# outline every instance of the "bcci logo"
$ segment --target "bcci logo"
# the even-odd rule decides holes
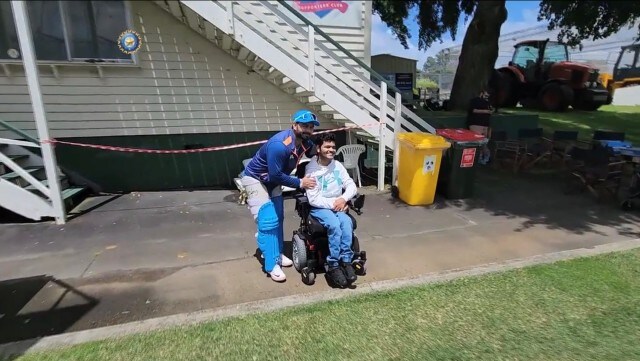
[[[138,51],[141,45],[142,41],[140,35],[136,32],[132,30],[127,30],[120,34],[118,41],[118,46],[121,51],[126,54],[133,54]]]

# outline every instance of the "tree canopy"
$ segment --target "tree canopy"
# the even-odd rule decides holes
[[[555,1],[543,0],[540,5],[538,21],[548,21],[549,25],[548,30],[560,29],[558,40],[573,46],[580,44],[583,40],[594,40],[603,39],[615,34],[626,26],[631,28],[640,16],[640,2],[630,1]],[[639,26],[636,41],[640,40],[640,24]]]
[[[443,50],[438,52],[435,56],[429,56],[426,60],[422,68],[422,71],[427,74],[442,73],[447,73],[449,70],[449,66],[451,62],[450,54],[447,50]]]
[[[416,0],[373,0],[373,10],[391,30],[403,46],[408,49],[408,40],[412,37],[405,23],[412,9],[417,8],[417,15],[415,20],[418,25],[418,50],[426,50],[436,41],[442,42],[443,36],[448,33],[456,40],[458,25],[461,16],[465,16],[465,22],[473,16],[463,42],[451,96],[453,108],[463,108],[470,98],[481,88],[487,85],[497,58],[499,36],[501,27],[507,16],[505,1],[451,0],[436,0],[432,1]],[[586,0],[560,1],[541,0],[538,21],[548,20],[550,30],[560,29],[558,40],[575,46],[584,40],[596,40],[606,38],[616,33],[626,26],[631,27],[640,16],[640,2],[624,1],[590,1]],[[423,69],[434,67],[437,59],[428,60]],[[640,40],[640,27],[638,27],[638,40]]]
[[[419,26],[418,35],[418,50],[427,50],[435,41],[440,41],[446,33],[450,33],[453,40],[456,38],[460,16],[464,15],[466,20],[473,13],[478,0],[440,0],[432,1],[410,0],[373,0],[373,14],[378,14],[383,22],[389,27],[404,47],[408,49],[408,39],[412,37],[405,23],[410,11],[415,7],[419,8],[416,20]]]
[[[549,22],[549,30],[560,29],[558,40],[574,46],[585,40],[596,40],[606,38],[616,33],[626,26],[631,28],[640,17],[640,2],[628,1],[604,1],[576,0],[572,1],[542,0],[540,4],[538,20]],[[408,40],[411,36],[405,22],[408,18],[410,11],[414,8],[419,9],[415,20],[419,27],[418,34],[418,50],[426,50],[437,41],[442,42],[442,38],[445,34],[449,33],[454,41],[456,40],[459,20],[461,16],[465,16],[465,23],[473,14],[479,1],[475,0],[460,0],[454,1],[440,0],[432,1],[410,0],[401,1],[395,0],[373,0],[373,14],[378,14],[404,47],[408,50]],[[636,41],[640,41],[640,25],[638,25],[638,36]]]
[[[418,50],[426,50],[436,41],[442,42],[442,37],[448,33],[455,42],[458,26],[461,15],[467,21],[472,14],[473,18],[466,33],[454,81],[450,102],[452,108],[460,109],[465,108],[470,98],[477,94],[481,87],[485,87],[498,55],[498,41],[501,25],[506,19],[505,1],[449,0],[422,1],[418,0],[399,1],[395,0],[373,0],[373,12],[379,15],[382,21],[386,23],[404,47],[408,49],[408,39],[412,38],[405,23],[412,9],[417,8],[416,20],[419,26],[418,33]],[[435,63],[437,59],[433,59],[431,63]]]

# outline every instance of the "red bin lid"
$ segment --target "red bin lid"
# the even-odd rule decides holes
[[[486,138],[482,135],[467,129],[457,129],[449,128],[447,129],[436,129],[436,134],[441,136],[454,141],[458,141],[463,142],[484,140]]]

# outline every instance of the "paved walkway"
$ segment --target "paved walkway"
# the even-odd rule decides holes
[[[276,284],[263,274],[255,257],[254,227],[246,209],[236,203],[235,192],[226,191],[129,194],[114,199],[61,227],[51,224],[0,225],[0,293],[14,296],[0,300],[4,326],[0,332],[0,343],[49,334],[56,334],[278,297],[325,291],[329,288],[321,276],[313,286],[305,286],[293,268],[284,269],[289,279],[285,284]],[[393,199],[386,193],[369,193],[362,216],[358,216],[361,247],[367,251],[369,274],[358,281],[358,285],[555,252],[596,246],[640,237],[640,214],[622,213],[610,204],[598,204],[586,196],[564,196],[551,176],[526,177],[485,171],[479,174],[478,192],[472,201],[439,201],[431,207],[410,207]],[[286,201],[286,229],[290,232],[299,222],[293,210],[293,200]],[[51,275],[64,282],[56,283],[42,275]]]

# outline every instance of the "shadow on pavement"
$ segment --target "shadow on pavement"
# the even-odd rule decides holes
[[[449,200],[438,194],[433,205],[419,208],[438,209],[452,209],[460,213],[474,215],[482,212],[496,221],[500,219],[521,220],[516,232],[521,232],[533,227],[542,226],[554,230],[561,230],[576,234],[591,234],[605,235],[600,228],[611,227],[621,236],[640,237],[640,231],[632,225],[640,223],[640,212],[626,212],[620,209],[619,202],[613,198],[599,202],[588,193],[567,195],[563,191],[563,172],[527,173],[514,174],[508,171],[481,167],[477,169],[475,191],[473,197],[461,200]],[[397,208],[411,207],[398,198],[389,197],[389,202]]]
[[[31,277],[0,281],[0,334],[0,344],[29,340],[10,350],[4,350],[0,354],[1,359],[14,359],[18,357],[42,337],[63,333],[98,304],[98,300],[79,291],[66,283],[51,276],[40,275]]]

